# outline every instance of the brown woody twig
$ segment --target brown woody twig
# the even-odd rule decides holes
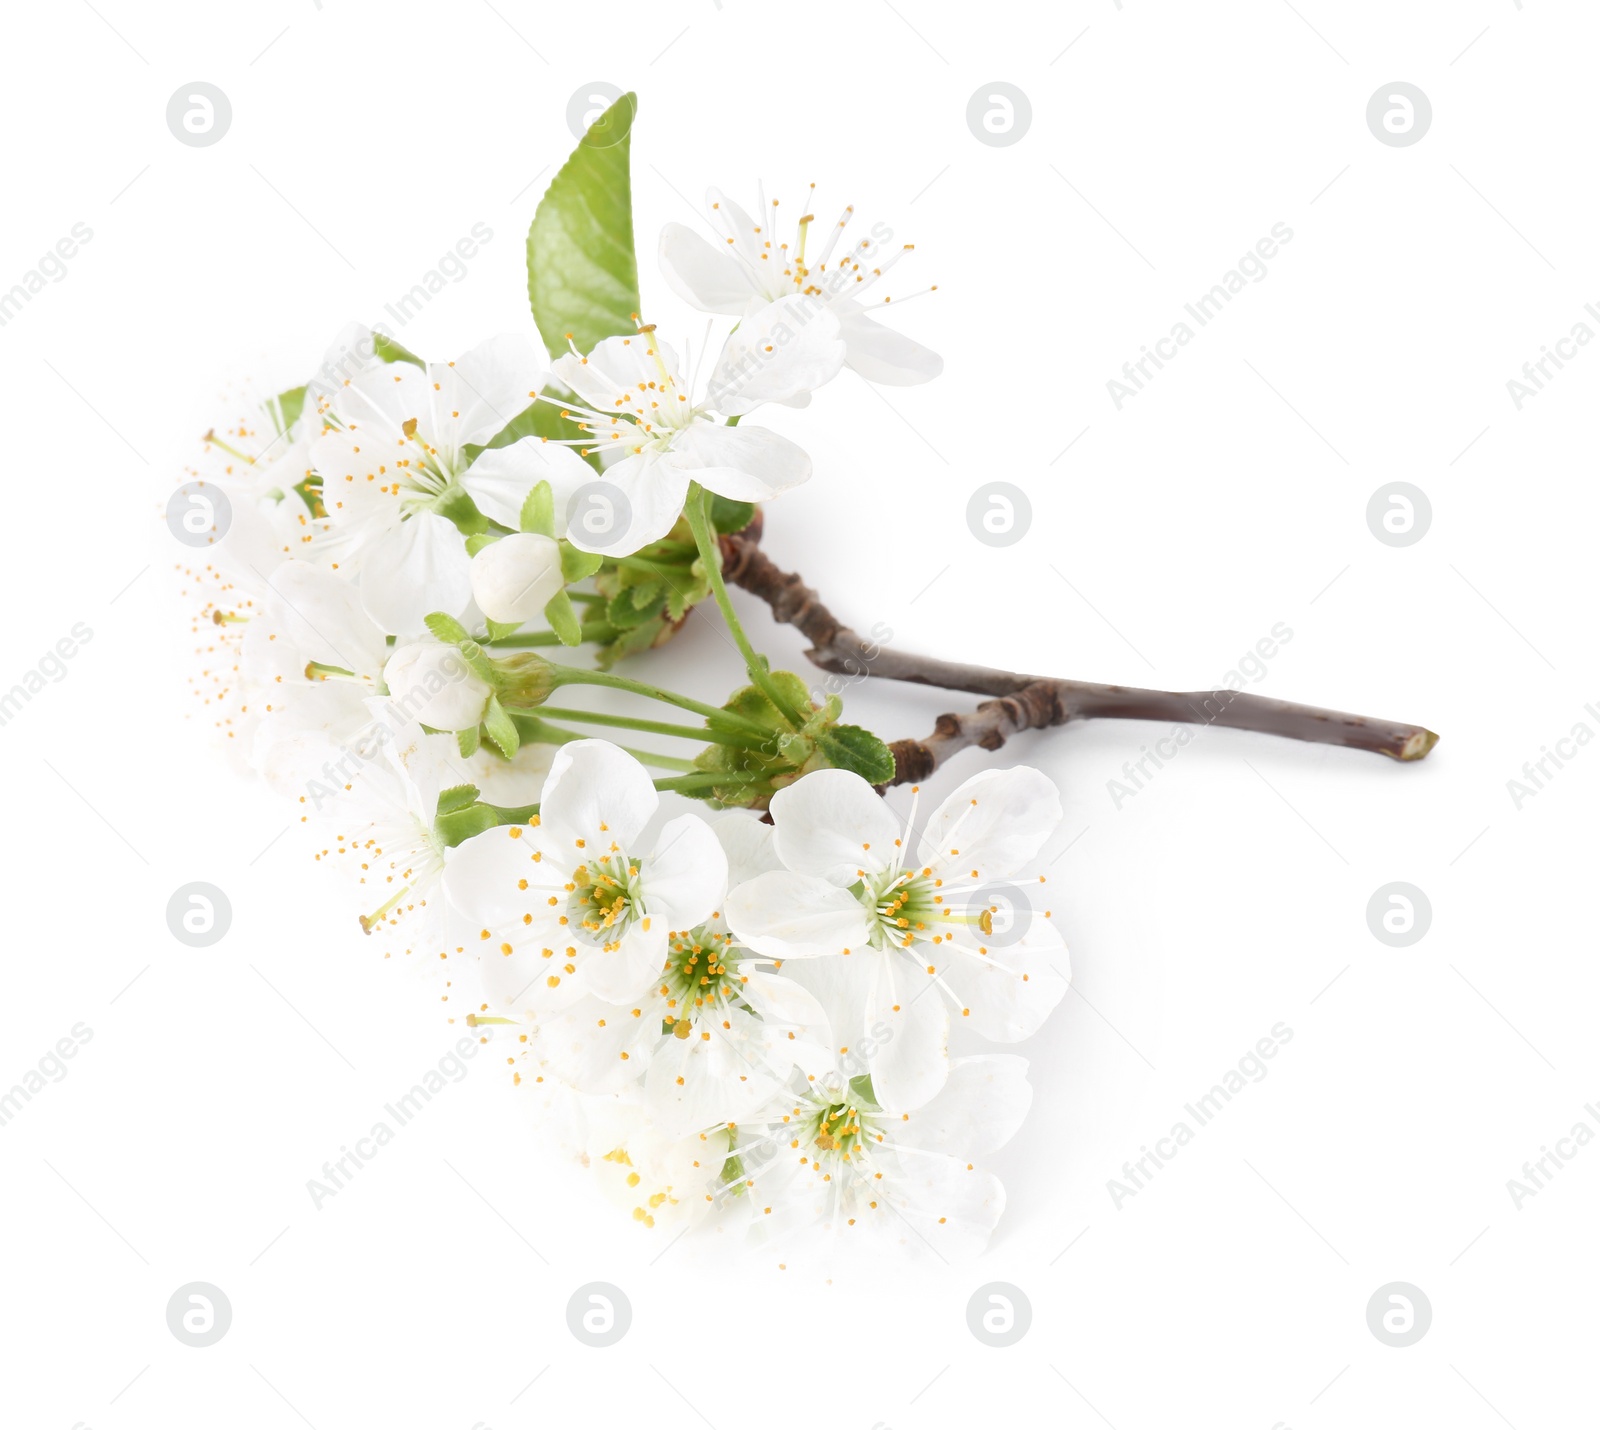
[[[1306,742],[1339,745],[1386,755],[1403,763],[1423,759],[1438,741],[1438,735],[1424,727],[1301,705],[1233,690],[1166,692],[1017,673],[918,655],[869,643],[837,619],[799,576],[779,569],[760,548],[760,516],[745,531],[720,537],[725,579],[765,601],[778,621],[796,627],[811,643],[807,659],[828,672],[855,677],[867,675],[990,696],[972,711],[939,715],[932,733],[921,740],[901,739],[890,743],[897,767],[893,784],[923,781],[958,751],[971,746],[993,751],[1021,731],[1054,727],[1089,718],[1122,718],[1250,730]]]

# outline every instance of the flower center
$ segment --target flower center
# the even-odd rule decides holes
[[[876,1126],[875,1108],[863,1105],[859,1099],[847,1098],[818,1104],[802,1125],[799,1140],[802,1150],[809,1144],[813,1162],[820,1168],[846,1163],[860,1163],[869,1143],[883,1140]]]
[[[408,455],[395,461],[396,473],[391,491],[400,501],[403,512],[407,518],[432,507],[454,484],[456,461],[417,435],[418,419],[409,418],[401,426],[409,445]]]
[[[853,887],[856,896],[868,912],[872,946],[882,949],[896,947],[907,948],[931,936],[935,925],[959,921],[944,905],[943,895],[938,892],[941,882],[932,875],[931,869],[925,868],[917,872],[893,869],[868,876]]]
[[[640,905],[639,868],[621,854],[590,861],[575,870],[569,889],[568,913],[571,926],[581,930],[590,941],[609,951],[618,947],[624,934],[638,921],[649,922]]]
[[[701,926],[689,932],[672,935],[659,989],[666,1003],[662,1031],[686,1040],[699,1016],[737,998],[744,980],[732,955],[732,936]]]

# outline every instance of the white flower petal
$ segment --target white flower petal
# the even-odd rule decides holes
[[[754,967],[741,968],[743,998],[765,1022],[815,1038],[827,1039],[829,1035],[829,1020],[820,1002],[809,990],[790,978]]]
[[[607,855],[614,841],[628,853],[660,803],[650,775],[639,762],[609,741],[586,739],[562,745],[552,762],[541,805],[541,825],[554,844],[562,846],[561,859],[573,864]]]
[[[431,400],[431,428],[456,451],[466,445],[486,443],[535,400],[548,375],[529,339],[515,334],[501,334],[482,343],[449,364],[431,364],[428,372]]]
[[[629,1011],[594,997],[585,997],[563,1011],[540,1017],[530,1037],[530,1051],[547,1072],[581,1091],[598,1094],[619,1092],[632,1083],[647,1066],[652,1046],[659,1038],[659,1024],[651,1028],[649,1019],[632,1017]]]
[[[459,616],[471,603],[470,564],[462,534],[453,523],[436,513],[424,511],[412,516],[382,538],[363,547],[360,562],[360,593],[366,611],[386,632],[403,637],[423,631],[425,616],[437,610]]]
[[[559,521],[576,489],[595,479],[595,471],[569,447],[530,436],[504,447],[484,450],[460,478],[460,483],[483,514],[518,532],[522,508],[529,491],[541,480],[550,482],[554,499],[554,510]]]
[[[537,847],[525,825],[490,828],[455,847],[445,862],[444,891],[466,920],[483,928],[520,927],[525,913],[536,913],[548,897],[562,894],[568,871],[551,861],[533,860]],[[556,910],[543,917],[554,929]]]
[[[581,947],[578,977],[585,988],[607,1002],[621,1004],[637,1001],[660,975],[667,953],[669,931],[665,923],[650,920],[648,929],[638,922],[628,928],[615,948]]]
[[[603,413],[639,407],[643,403],[644,393],[657,391],[663,382],[658,356],[668,375],[675,379],[678,372],[677,354],[668,344],[657,342],[655,333],[605,338],[583,358],[568,352],[552,365],[552,375],[570,389],[587,405]]]
[[[844,770],[825,769],[812,772],[773,796],[770,808],[776,829],[775,850],[787,869],[819,877],[845,889],[857,881],[863,871],[870,873],[887,869],[895,862],[900,828],[884,801],[862,777]]]
[[[292,663],[302,668],[310,661],[342,668],[367,677],[379,673],[388,655],[383,631],[365,613],[355,584],[307,561],[284,561],[269,577],[269,587],[278,600],[260,624],[274,637],[273,646],[293,648]],[[250,634],[254,634],[258,623],[252,622]]]
[[[735,1013],[726,1020],[730,1027],[696,1028],[684,1039],[668,1036],[656,1046],[644,1084],[652,1115],[666,1136],[679,1136],[744,1119],[768,1102],[780,1090],[789,1066],[786,1059],[775,1069],[761,1023],[745,1014]]]
[[[1026,932],[1016,943],[1004,946],[988,944],[982,953],[962,940],[940,958],[940,972],[966,1011],[961,1021],[983,1037],[1002,1042],[1016,1042],[1032,1035],[1067,993],[1070,971],[1066,948],[1057,928],[1040,913],[1035,913]]]
[[[682,224],[668,223],[662,230],[658,251],[660,266],[670,288],[690,305],[702,311],[727,314],[741,314],[755,287],[743,265],[729,253],[723,252]]]
[[[810,958],[841,954],[846,949],[866,947],[868,935],[866,911],[850,893],[820,879],[786,870],[764,873],[728,892],[723,911],[732,930],[744,943],[757,952],[777,959]]]
[[[639,881],[642,903],[652,921],[662,920],[670,931],[689,931],[706,920],[722,898],[727,885],[727,858],[710,825],[697,814],[689,813],[669,821],[662,830],[653,853],[642,862]]]
[[[942,372],[943,360],[938,354],[872,319],[852,300],[835,302],[832,309],[841,318],[842,334],[847,350],[846,363],[866,380],[883,385],[905,386],[921,384],[935,378]]]
[[[709,383],[705,401],[715,410],[730,415],[746,415],[764,402],[787,403],[822,386],[837,376],[845,360],[846,346],[837,316],[821,298],[795,294],[764,305],[752,304],[737,329],[728,338]]]
[[[1062,821],[1061,799],[1054,783],[1037,769],[1018,767],[1006,770],[986,770],[970,778],[952,793],[927,822],[920,846],[921,862],[936,868],[961,868],[964,877],[983,880],[1008,878],[1022,871]]]
[[[759,874],[782,868],[774,846],[775,827],[751,811],[735,810],[720,816],[711,825],[728,861],[728,884],[731,889]]]
[[[809,479],[812,469],[811,459],[797,444],[769,429],[747,426],[730,427],[698,420],[674,439],[672,453],[682,464],[687,478],[691,476],[705,488],[734,500],[765,501]]]
[[[610,512],[594,507],[575,511],[565,535],[580,550],[614,556],[630,554],[668,534],[681,515],[691,479],[700,475],[665,453],[653,449],[621,459],[608,467],[598,483],[615,485],[617,499]]]
[[[897,1142],[959,1157],[987,1155],[1005,1145],[1019,1129],[1031,1105],[1033,1090],[1027,1079],[1028,1060],[1012,1054],[990,1054],[955,1059],[950,1063],[948,1079],[938,1095],[912,1114],[897,1131]]]
[[[909,1112],[927,1103],[942,1087],[948,1071],[949,1013],[933,975],[928,975],[907,957],[879,955],[884,964],[864,1013],[864,1026],[855,1036],[873,1079],[874,1094],[881,1107],[894,1112]],[[835,1028],[840,1046],[857,1047],[848,1041],[847,1033]]]

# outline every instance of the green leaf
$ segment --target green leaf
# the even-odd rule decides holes
[[[832,767],[856,773],[873,785],[887,784],[895,777],[896,766],[893,754],[887,745],[873,733],[862,727],[850,725],[839,725],[815,737],[816,749]]]
[[[521,627],[522,622],[499,622],[491,620],[486,620],[486,626],[490,642],[500,640],[517,632]]]
[[[564,589],[553,597],[543,610],[551,628],[564,646],[575,646],[581,643],[582,638],[580,622],[570,599]]]
[[[471,640],[469,633],[456,619],[443,612],[433,612],[425,617],[424,623],[431,634],[442,643],[457,644]]]
[[[426,367],[424,360],[391,337],[375,330],[374,335],[374,354],[383,361],[389,363],[400,361],[408,362],[422,368]]]
[[[457,731],[458,748],[462,758],[469,758],[478,751],[480,743],[480,738],[478,726],[465,730]]]
[[[451,485],[431,502],[430,509],[451,521],[466,535],[482,534],[488,530],[489,520],[479,510],[465,489],[457,485]]]
[[[469,556],[474,556],[480,551],[500,538],[499,534],[495,532],[479,532],[467,537],[465,545]]]
[[[731,534],[745,529],[754,518],[757,509],[754,503],[734,500],[713,493],[710,506],[710,520],[716,531],[722,534]]]
[[[476,802],[480,794],[478,787],[470,784],[463,784],[442,791],[438,798],[436,813],[440,815],[452,813]]]
[[[598,571],[604,559],[601,555],[582,551],[563,538],[560,542],[560,556],[564,583],[571,584],[592,575]]]
[[[520,741],[517,726],[496,698],[491,697],[487,707],[482,726],[484,735],[503,757],[510,759],[517,753]]]
[[[302,414],[307,393],[307,386],[303,385],[286,390],[269,401],[267,408],[278,434],[282,435],[295,425]]]
[[[562,408],[551,401],[535,400],[496,434],[484,448],[471,443],[463,450],[469,462],[476,459],[483,450],[503,448],[530,436],[567,442],[584,437],[575,422],[561,416]],[[598,455],[590,444],[572,448],[598,471],[602,470]],[[564,389],[556,388],[546,390],[548,396],[565,401]]]
[[[635,333],[640,308],[629,173],[630,133],[638,102],[632,92],[623,95],[595,121],[550,185],[536,211],[527,239],[529,295],[534,318],[552,357],[568,352],[568,333],[580,351],[587,352],[606,337]]]
[[[548,480],[541,480],[530,489],[521,508],[519,524],[520,532],[538,534],[553,538],[555,534],[555,519],[553,490]]]

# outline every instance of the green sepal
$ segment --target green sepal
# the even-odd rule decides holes
[[[734,500],[712,493],[709,512],[711,524],[719,534],[730,534],[744,530],[754,518],[757,509],[754,503]]]
[[[489,641],[493,642],[506,638],[521,629],[522,622],[499,622],[491,620],[486,620],[486,625]]]
[[[441,643],[455,645],[474,674],[492,686],[496,683],[493,667],[479,644],[456,619],[443,612],[433,612],[424,618],[424,623],[431,634]]]
[[[654,586],[641,586],[619,592],[608,604],[606,618],[612,625],[621,629],[628,629],[642,624],[662,611],[666,602],[666,589],[659,584]],[[644,593],[646,600],[642,607],[638,602],[640,593]]]
[[[583,551],[564,538],[559,541],[563,582],[571,584],[595,574],[600,568],[604,559],[600,554]]]
[[[478,508],[464,488],[453,484],[431,502],[429,509],[454,523],[464,535],[470,536],[487,532],[490,526],[489,520]]]
[[[521,509],[519,526],[522,532],[538,534],[553,538],[555,534],[555,519],[553,491],[548,480],[541,480],[530,489]]]
[[[462,784],[443,791],[439,795],[436,813],[442,815],[453,813],[476,802],[481,794],[477,786],[470,784]]]
[[[483,734],[498,752],[508,760],[514,756],[519,748],[520,738],[516,724],[495,697],[490,697],[482,724]]]
[[[444,612],[433,612],[425,617],[424,622],[430,633],[442,643],[458,644],[471,640],[470,635],[458,620]]]
[[[474,556],[480,551],[500,538],[499,533],[491,531],[475,533],[466,538],[465,546],[469,556]]]
[[[470,758],[477,753],[480,746],[480,735],[478,727],[457,731],[456,735],[459,753],[463,759]]]
[[[582,639],[581,624],[569,595],[564,590],[557,593],[544,608],[544,614],[551,628],[563,645],[574,646],[580,644]]]
[[[498,825],[502,822],[494,808],[475,802],[447,812],[441,809],[434,822],[435,831],[447,847],[454,847],[479,834]]]

